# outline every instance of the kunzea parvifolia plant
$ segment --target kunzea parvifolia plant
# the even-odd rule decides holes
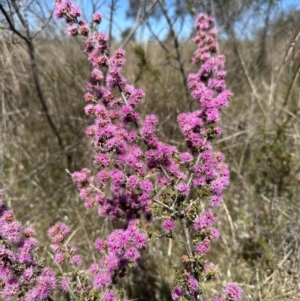
[[[222,153],[213,150],[212,141],[222,134],[218,124],[221,109],[227,106],[232,94],[226,87],[224,66],[225,58],[217,53],[218,47],[216,40],[217,30],[213,27],[214,19],[201,13],[195,20],[196,36],[193,41],[198,45],[191,62],[198,67],[198,71],[187,76],[192,98],[198,103],[198,110],[179,114],[177,120],[186,143],[186,152],[181,152],[174,146],[161,141],[157,135],[158,117],[152,114],[147,115],[142,119],[137,110],[138,106],[145,98],[145,92],[130,85],[122,74],[122,68],[125,63],[125,50],[120,48],[111,53],[108,37],[97,29],[103,17],[98,12],[93,15],[93,30],[89,29],[88,23],[81,19],[81,12],[72,1],[56,0],[54,16],[67,22],[69,35],[84,37],[83,51],[92,67],[90,79],[86,85],[85,102],[85,113],[93,119],[93,123],[86,130],[86,134],[91,140],[96,153],[93,158],[94,172],[86,168],[71,174],[87,209],[96,207],[100,215],[115,221],[118,226],[105,238],[98,238],[95,242],[95,249],[99,252],[100,260],[96,263],[92,263],[87,271],[78,270],[84,261],[75,247],[68,244],[69,228],[60,221],[47,231],[51,239],[55,262],[60,266],[68,262],[73,268],[72,276],[66,273],[56,279],[51,268],[44,267],[32,254],[37,244],[33,229],[22,229],[11,211],[1,202],[0,219],[0,276],[2,297],[6,300],[51,300],[50,294],[56,289],[68,293],[72,300],[99,300],[112,301],[122,299],[117,280],[128,275],[132,266],[138,266],[142,259],[141,254],[154,237],[167,237],[184,243],[185,251],[182,255],[182,266],[175,268],[175,284],[172,291],[173,300],[204,301],[203,288],[206,282],[217,279],[219,275],[218,267],[207,260],[207,254],[213,242],[219,238],[219,232],[214,226],[217,219],[217,208],[221,205],[223,193],[229,184],[229,172]],[[235,283],[229,283],[223,290],[223,296],[217,297],[212,301],[238,301],[242,299],[242,289]]]

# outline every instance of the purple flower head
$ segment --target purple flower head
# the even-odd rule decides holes
[[[113,89],[120,86],[124,86],[126,84],[126,80],[121,74],[121,69],[118,67],[112,66],[110,69],[109,74],[107,78],[107,84],[110,89]]]
[[[68,226],[65,224],[61,222],[57,222],[55,225],[48,230],[48,235],[54,244],[55,243],[62,243],[66,238],[70,231]]]
[[[168,220],[163,221],[162,226],[163,230],[166,231],[173,231],[175,227],[175,223],[174,220],[170,219],[166,219]]]
[[[20,223],[16,220],[12,212],[13,211],[6,211],[0,219],[1,228],[0,229],[0,235],[11,243],[18,243],[21,237],[22,232],[22,228]]]
[[[73,182],[74,181],[78,183],[82,184],[86,182],[89,174],[89,170],[87,168],[83,168],[80,172],[74,172],[72,175]]]
[[[94,277],[93,285],[95,289],[99,289],[101,287],[109,287],[111,285],[112,281],[112,275],[110,275],[110,273],[105,272],[101,272],[97,274]]]
[[[210,244],[209,240],[204,240],[204,241],[199,243],[195,245],[195,249],[198,254],[202,256],[203,256],[207,253],[210,246]]]
[[[73,25],[75,24],[71,25],[70,25],[67,30],[67,33],[72,36],[77,36],[79,32],[78,31],[77,25]]]
[[[14,278],[13,278],[9,280],[5,283],[5,286],[1,293],[1,297],[2,296],[4,300],[9,300],[14,297],[18,293],[20,289],[19,286],[19,282]]]
[[[205,263],[204,268],[204,274],[207,279],[217,279],[219,275],[219,269],[214,264],[210,263]]]
[[[70,286],[72,281],[72,278],[70,277],[66,277],[62,279],[60,285],[60,287],[63,292],[68,292],[70,290]]]
[[[138,178],[136,175],[132,175],[128,177],[127,182],[128,188],[131,190],[133,190],[137,187],[139,179]]]
[[[94,156],[94,160],[93,162],[96,167],[108,167],[110,165],[111,161],[108,155],[104,153],[104,155],[102,152],[101,154],[97,154]]]
[[[99,24],[101,23],[103,17],[102,14],[101,14],[97,12],[95,13],[94,13],[92,18],[94,23]]]
[[[0,280],[4,281],[2,280],[6,281],[12,278],[12,274],[9,268],[1,265],[3,265],[3,262],[0,262],[1,263],[0,270]]]
[[[57,253],[56,255],[55,253],[55,257],[54,259],[56,263],[60,265],[61,264],[62,264],[65,259],[65,254],[63,253]]]
[[[216,217],[214,216],[212,211],[210,210],[208,210],[204,212],[204,213],[201,217],[197,217],[195,220],[194,224],[194,228],[197,232],[199,230],[203,231],[207,229],[209,227],[216,221]]]
[[[81,266],[83,262],[81,256],[79,255],[75,255],[73,256],[72,256],[70,260],[70,264],[77,266]]]
[[[69,1],[56,1],[55,4],[54,17],[58,19],[61,18],[65,18],[65,19],[68,24],[72,24],[76,19],[78,17],[81,15],[81,11],[79,9],[73,2]]]
[[[104,298],[104,301],[115,301],[116,298],[114,293],[111,291],[106,291],[103,298]]]
[[[26,268],[23,272],[22,276],[25,281],[28,282],[31,280],[34,274],[34,272],[33,267],[30,267]]]
[[[146,233],[142,232],[140,232],[136,233],[132,238],[132,242],[134,246],[135,245],[138,249],[141,249],[145,247],[148,240],[148,237]]]
[[[106,268],[109,273],[113,273],[115,271],[119,268],[120,258],[116,255],[112,253],[110,254],[108,254],[106,258],[107,259],[107,263]]]
[[[127,249],[124,255],[124,258],[128,259],[130,261],[136,261],[140,256],[140,254],[136,248],[132,247],[131,247]]]
[[[182,182],[180,183],[175,187],[177,191],[181,193],[182,195],[187,196],[190,190],[189,186],[186,183]]]
[[[111,56],[110,62],[110,66],[122,67],[125,63],[126,62],[125,55],[125,50],[121,48],[117,49],[112,57]]]
[[[89,31],[88,25],[86,21],[80,21],[79,24],[79,33],[84,36],[87,36]]]
[[[224,290],[224,292],[228,300],[229,301],[237,301],[241,300],[242,296],[242,289],[236,284],[238,283],[229,283],[231,284],[227,284]]]
[[[101,82],[102,81],[104,77],[102,72],[98,69],[96,69],[96,68],[92,70],[91,75],[91,81],[96,84]],[[105,116],[106,110],[104,107],[105,106],[100,105],[99,106],[102,110],[104,113],[105,114],[101,114]],[[102,115],[98,114],[97,113],[97,117],[99,117]]]
[[[221,197],[217,195],[213,195],[212,197],[211,195],[210,204],[213,208],[214,207],[217,206],[217,207],[221,205],[222,199]]]
[[[151,192],[153,190],[153,186],[150,180],[144,179],[146,180],[142,180],[139,184],[140,187],[142,191],[147,192]]]
[[[193,179],[193,183],[195,187],[204,186],[207,182],[205,177],[204,176],[202,177],[197,177]]]
[[[24,235],[29,238],[30,237],[32,237],[36,235],[36,233],[34,229],[30,227],[26,228],[23,230]]]
[[[174,301],[175,299],[175,301],[180,299],[181,295],[182,297],[184,293],[184,291],[183,287],[179,286],[178,286],[174,288],[172,292],[172,297]]]
[[[88,270],[90,274],[91,273],[92,275],[96,275],[99,271],[99,267],[98,264],[94,264],[96,263],[92,264],[91,265]]]
[[[56,280],[54,276],[54,272],[49,268],[44,268],[41,273],[40,276],[37,277],[36,282],[34,287],[32,288],[27,292],[25,300],[41,300],[45,299],[50,296],[52,292],[56,287]]]
[[[193,156],[189,153],[186,152],[186,153],[179,154],[181,155],[179,156],[182,163],[188,163],[192,161],[193,160]]]
[[[218,240],[220,235],[219,230],[213,227],[211,227],[210,230],[211,234],[210,232],[211,238],[213,240]]]
[[[218,178],[211,182],[211,188],[213,193],[219,196],[221,196],[223,193],[225,189],[228,185],[228,180],[223,178]]]
[[[106,245],[105,241],[101,239],[97,239],[95,242],[95,248],[100,251],[104,250],[106,246]]]
[[[193,292],[193,293],[197,292],[198,286],[198,281],[194,278],[195,277],[189,276],[188,281],[188,286],[191,292]]]
[[[71,18],[76,18],[80,16],[81,16],[81,12],[79,8],[76,6],[75,5],[73,2],[70,6],[70,9],[68,13]]]

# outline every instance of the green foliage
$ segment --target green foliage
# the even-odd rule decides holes
[[[154,68],[151,64],[150,60],[147,56],[145,52],[145,51],[141,45],[135,45],[132,50],[134,54],[135,54],[138,61],[137,60],[137,65],[139,69],[134,81],[136,83],[141,80],[143,76],[147,76],[151,78],[152,81],[157,80],[160,75],[159,71]]]

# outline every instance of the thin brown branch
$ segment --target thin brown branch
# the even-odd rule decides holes
[[[16,0],[11,0],[12,5],[14,8],[15,12],[16,12],[19,19],[21,23],[26,30],[27,34],[29,30],[29,28],[28,21],[24,18],[20,11],[20,7],[19,6],[16,2]],[[27,37],[28,39],[28,34]]]
[[[115,0],[111,0],[110,11],[109,28],[109,47],[110,49],[112,38],[112,32],[113,22],[113,18],[116,7],[116,2]]]
[[[36,62],[35,49],[33,42],[33,38],[31,35],[28,23],[24,18],[21,13],[18,6],[15,2],[15,0],[12,0],[12,4],[16,12],[18,17],[26,32],[26,36],[20,33],[15,27],[11,18],[4,8],[2,4],[0,4],[0,10],[3,14],[12,32],[17,35],[26,42],[28,49],[30,59],[30,63],[33,75],[34,82],[38,97],[46,116],[48,122],[54,134],[57,138],[59,146],[63,151],[65,148],[62,139],[58,130],[56,126],[49,113],[48,107],[42,91],[38,70]],[[69,155],[66,155],[68,164],[72,163]]]
[[[174,46],[176,53],[176,59],[178,63],[180,72],[182,79],[183,84],[185,91],[186,103],[188,103],[189,99],[189,91],[187,85],[187,77],[184,68],[184,64],[182,60],[180,48],[178,38],[176,34],[174,29],[173,24],[170,18],[162,0],[158,0],[159,3],[163,13],[165,17],[169,27],[171,36],[173,40]],[[192,104],[191,100],[189,104],[190,110],[192,109]]]
[[[170,54],[170,52],[166,46],[159,38],[155,33],[152,28],[149,22],[146,22],[146,24],[150,32],[155,39],[159,44],[164,51],[168,54]]]
[[[193,244],[191,236],[189,230],[188,223],[186,215],[184,211],[181,211],[179,216],[182,229],[184,237],[186,250],[189,257],[191,261],[191,268],[193,276],[197,279],[199,278],[198,272],[196,270],[195,265],[192,260],[194,256],[193,248]],[[203,301],[203,292],[201,291],[195,295],[193,296],[194,301]]]
[[[0,4],[0,10],[3,14],[5,18],[8,23],[9,27],[11,30],[12,31],[27,43],[28,43],[28,41],[27,37],[20,33],[15,27],[12,21],[12,20],[6,11],[1,3]]]
[[[293,77],[293,79],[290,85],[289,86],[288,91],[285,98],[284,102],[282,106],[282,108],[285,108],[287,105],[291,96],[291,93],[294,86],[297,81],[298,78],[300,73],[300,63],[299,63]]]
[[[140,6],[139,8],[136,15],[135,25],[132,28],[124,40],[124,41],[121,46],[121,48],[125,48],[126,46],[129,42],[131,38],[138,28],[148,17],[151,13],[153,9],[158,1],[154,1],[147,10],[142,18],[141,17],[142,9]]]

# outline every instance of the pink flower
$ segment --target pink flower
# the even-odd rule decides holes
[[[94,13],[92,18],[94,23],[99,24],[101,23],[103,17],[102,14],[101,14],[97,12],[95,13]]]
[[[101,272],[97,274],[94,277],[93,285],[95,289],[99,289],[101,287],[107,287],[111,285],[112,281],[112,277],[109,273],[105,272]]]
[[[163,221],[162,226],[163,230],[168,231],[173,231],[175,227],[175,224],[174,220],[170,219],[166,219],[168,220]]]
[[[228,300],[229,301],[237,301],[241,300],[242,296],[242,289],[236,284],[238,283],[229,283],[231,284],[227,284],[224,290],[225,293]]]
[[[71,25],[69,26],[67,31],[69,35],[73,36],[77,36],[78,34],[78,32],[77,25],[73,24],[75,25]]]
[[[220,235],[219,231],[218,230],[218,229],[212,227],[210,230],[211,232],[211,239],[214,240],[218,240]]]
[[[48,230],[48,235],[53,242],[56,243],[62,243],[66,238],[70,231],[68,226],[65,224],[61,222],[57,222],[55,225]]]
[[[194,228],[197,232],[199,230],[203,231],[207,229],[209,227],[216,221],[216,217],[214,216],[212,211],[210,210],[208,210],[204,212],[204,213],[201,217],[197,217],[194,222]]]
[[[142,190],[146,192],[151,192],[153,190],[153,186],[150,180],[144,179],[146,180],[142,180],[139,185],[141,189]]]
[[[83,265],[82,264],[83,262],[81,256],[79,255],[76,255],[72,256],[70,260],[70,264],[77,266]]]
[[[95,248],[100,251],[104,250],[106,245],[105,241],[101,239],[97,239],[95,242]]]
[[[6,300],[9,300],[13,298],[19,291],[20,290],[18,281],[16,281],[18,280],[13,278],[9,280],[5,283],[5,286],[1,293],[2,297]]]
[[[65,255],[62,253],[57,253],[55,256],[55,262],[59,264],[63,264],[62,263],[65,259]]]
[[[177,191],[181,193],[182,195],[187,196],[190,190],[189,186],[186,183],[182,182],[175,187]]]
[[[65,277],[65,278],[61,280],[60,286],[62,291],[64,292],[68,292],[69,290],[70,284],[71,286],[72,278],[70,277]]]
[[[104,295],[104,301],[113,301],[117,298],[115,298],[115,294],[111,291],[106,291]]]
[[[174,288],[172,292],[172,297],[174,301],[175,299],[175,301],[180,299],[181,295],[182,297],[184,293],[184,291],[183,287],[179,286],[178,286]]]
[[[207,252],[210,246],[210,242],[208,240],[204,240],[204,241],[199,243],[195,245],[195,249],[198,254],[202,256],[204,256]]]
[[[186,152],[186,153],[179,154],[181,155],[179,156],[182,163],[188,163],[192,161],[193,157],[191,154]]]
[[[219,271],[217,267],[214,264],[210,263],[205,263],[204,268],[204,273],[208,280],[209,279],[217,279],[219,275]]]
[[[193,293],[196,292],[197,292],[198,286],[198,282],[194,277],[190,276],[189,276],[188,280],[188,284],[189,288]]]
[[[136,261],[140,256],[140,254],[136,248],[132,247],[131,247],[127,249],[124,255],[124,259],[125,258],[131,261]]]

